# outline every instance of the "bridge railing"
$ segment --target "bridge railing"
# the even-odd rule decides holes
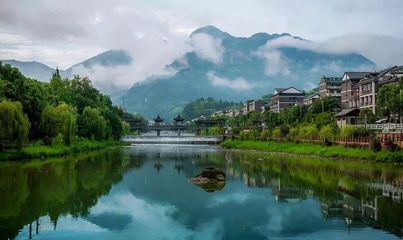
[[[385,123],[387,124],[366,124],[354,125],[355,128],[362,128],[374,130],[382,130],[382,132],[401,132],[403,129],[403,124],[389,123]]]

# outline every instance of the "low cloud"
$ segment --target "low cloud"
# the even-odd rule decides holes
[[[277,48],[290,47],[294,47],[299,49],[308,50],[320,53],[339,54],[346,54],[357,53],[362,55],[375,63],[380,69],[403,64],[403,60],[400,55],[403,51],[403,39],[399,39],[388,36],[369,34],[355,33],[332,38],[321,42],[314,42],[290,36],[284,36],[271,41],[268,41],[265,46],[259,49],[260,54],[266,58],[269,62],[272,61],[275,63],[282,63],[279,55],[275,52]],[[268,69],[269,74],[277,69],[275,64],[274,69]],[[331,68],[336,69],[339,64],[335,63]]]
[[[240,92],[244,91],[248,91],[257,86],[254,84],[249,83],[248,81],[243,78],[237,78],[232,80],[225,78],[220,77],[216,75],[214,71],[211,71],[207,73],[207,77],[210,82],[215,86],[220,87],[224,87]]]
[[[198,33],[200,34],[196,34],[191,37],[191,43],[197,56],[202,59],[205,60],[209,61],[217,65],[222,63],[223,61],[223,55],[225,51],[225,50],[222,45],[222,41],[204,33]]]
[[[72,67],[72,75],[78,75],[81,77],[87,76],[92,82],[94,87],[98,89],[102,92],[108,94],[124,89],[128,89],[132,87],[136,82],[141,82],[151,78],[160,78],[172,76],[176,73],[176,70],[169,68],[163,68],[158,71],[144,71],[144,69],[136,68],[136,64],[125,66],[111,67],[107,67],[99,65],[95,65],[89,68],[85,68],[82,64]]]
[[[265,59],[266,63],[265,70],[266,75],[270,76],[274,76],[280,74],[284,75],[285,76],[289,76],[291,71],[290,70],[288,64],[288,60],[284,57],[280,51],[273,49],[268,49],[265,47],[261,48],[258,48],[260,49],[256,52],[254,54],[261,57]]]

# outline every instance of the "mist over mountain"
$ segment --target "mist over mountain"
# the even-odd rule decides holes
[[[176,115],[186,103],[201,98],[213,97],[216,101],[220,99],[235,102],[259,98],[263,95],[273,92],[274,88],[291,86],[304,90],[308,90],[316,86],[323,75],[340,77],[345,71],[366,71],[375,69],[375,64],[360,54],[354,53],[337,53],[327,52],[311,42],[298,37],[294,37],[287,33],[277,34],[257,33],[248,38],[242,38],[234,37],[212,26],[208,26],[195,30],[190,36],[193,51],[189,52],[166,67],[175,70],[176,74],[169,77],[157,78],[150,78],[146,81],[135,84],[124,97],[126,107],[131,112],[136,112],[151,118],[159,114],[170,118]]]
[[[331,76],[340,76],[346,71],[368,71],[377,70],[373,62],[360,54],[336,50],[287,33],[277,34],[257,33],[249,37],[235,37],[213,26],[207,26],[195,30],[189,37],[189,51],[174,60],[161,69],[162,74],[149,73],[142,75],[132,69],[139,63],[129,52],[122,50],[110,50],[75,65],[65,70],[60,70],[61,76],[70,77],[74,75],[87,76],[93,81],[93,85],[105,93],[110,94],[114,104],[125,105],[129,112],[141,114],[149,118],[154,118],[159,114],[166,119],[170,119],[180,113],[184,105],[199,98],[212,97],[216,100],[223,100],[236,102],[257,99],[262,96],[273,92],[274,88],[293,86],[302,90],[308,90],[316,87],[322,75]],[[45,65],[34,62],[25,63],[16,61],[1,61],[19,68],[25,76],[43,81],[49,81],[55,69],[50,68]],[[153,56],[158,61],[159,56]]]

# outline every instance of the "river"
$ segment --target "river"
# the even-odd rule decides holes
[[[84,155],[30,162],[0,163],[0,239],[214,239],[399,239],[403,228],[403,169],[399,167],[313,158],[293,157],[222,149],[217,146],[200,145],[141,144],[127,147],[109,149]],[[208,191],[187,181],[208,166],[216,166],[224,171],[227,178],[224,188],[214,191]]]

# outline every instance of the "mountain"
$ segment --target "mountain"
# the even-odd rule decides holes
[[[59,70],[61,76],[70,78],[73,77],[73,69],[76,67],[81,67],[89,69],[95,66],[110,67],[123,66],[132,64],[133,60],[129,53],[123,50],[109,50],[86,60],[80,63],[76,64],[65,70]],[[13,66],[18,68],[24,76],[41,81],[45,82],[49,82],[55,69],[51,68],[44,64],[34,61],[30,62],[26,62],[14,60],[0,60],[4,64],[9,64]]]
[[[3,64],[9,64],[17,68],[22,72],[24,76],[46,82],[49,82],[55,69],[51,68],[44,64],[35,61],[27,62],[20,61],[14,60],[0,60]]]
[[[375,64],[371,61],[358,53],[344,54],[338,54],[318,50],[313,42],[287,33],[277,34],[257,33],[249,37],[235,37],[213,26],[205,26],[194,31],[188,38],[193,50],[183,55],[166,66],[166,71],[175,73],[167,77],[160,77],[154,76],[134,84],[131,88],[111,94],[111,98],[115,104],[120,105],[124,104],[130,113],[138,113],[149,118],[155,118],[158,114],[165,119],[171,119],[177,115],[187,103],[202,98],[212,97],[216,100],[231,101],[237,102],[260,98],[265,95],[273,93],[274,88],[288,87],[292,86],[302,90],[309,90],[317,86],[322,75],[340,77],[345,71],[370,71],[375,70]],[[130,79],[119,77],[119,66],[129,66],[124,70],[130,73],[130,67],[135,61],[128,52],[121,50],[109,50],[75,65],[64,71],[60,70],[60,74],[65,77],[71,77],[78,72],[85,77],[90,73],[90,78],[98,89],[105,90],[119,89],[113,84],[117,82],[131,81]],[[48,82],[55,70],[37,62],[20,62],[13,60],[1,61],[18,67],[25,76]]]
[[[80,65],[86,68],[90,68],[95,66],[98,65],[104,67],[112,67],[128,65],[132,64],[133,60],[129,53],[123,50],[110,50],[88,59],[67,69],[66,72],[71,71],[71,69]]]
[[[277,34],[257,33],[248,38],[235,37],[212,26],[207,26],[194,31],[190,36],[195,51],[186,53],[183,57],[171,63],[167,68],[177,70],[176,74],[170,77],[158,78],[151,78],[146,81],[133,85],[124,97],[128,111],[138,113],[150,118],[159,115],[168,119],[176,116],[184,105],[199,98],[212,97],[216,100],[224,100],[236,102],[259,98],[264,95],[271,94],[275,88],[292,86],[306,91],[316,86],[323,75],[340,77],[346,71],[366,71],[375,69],[375,64],[360,54],[335,54],[316,51],[312,48],[299,46],[310,46],[311,42],[287,33]],[[289,42],[296,42],[295,47]]]

